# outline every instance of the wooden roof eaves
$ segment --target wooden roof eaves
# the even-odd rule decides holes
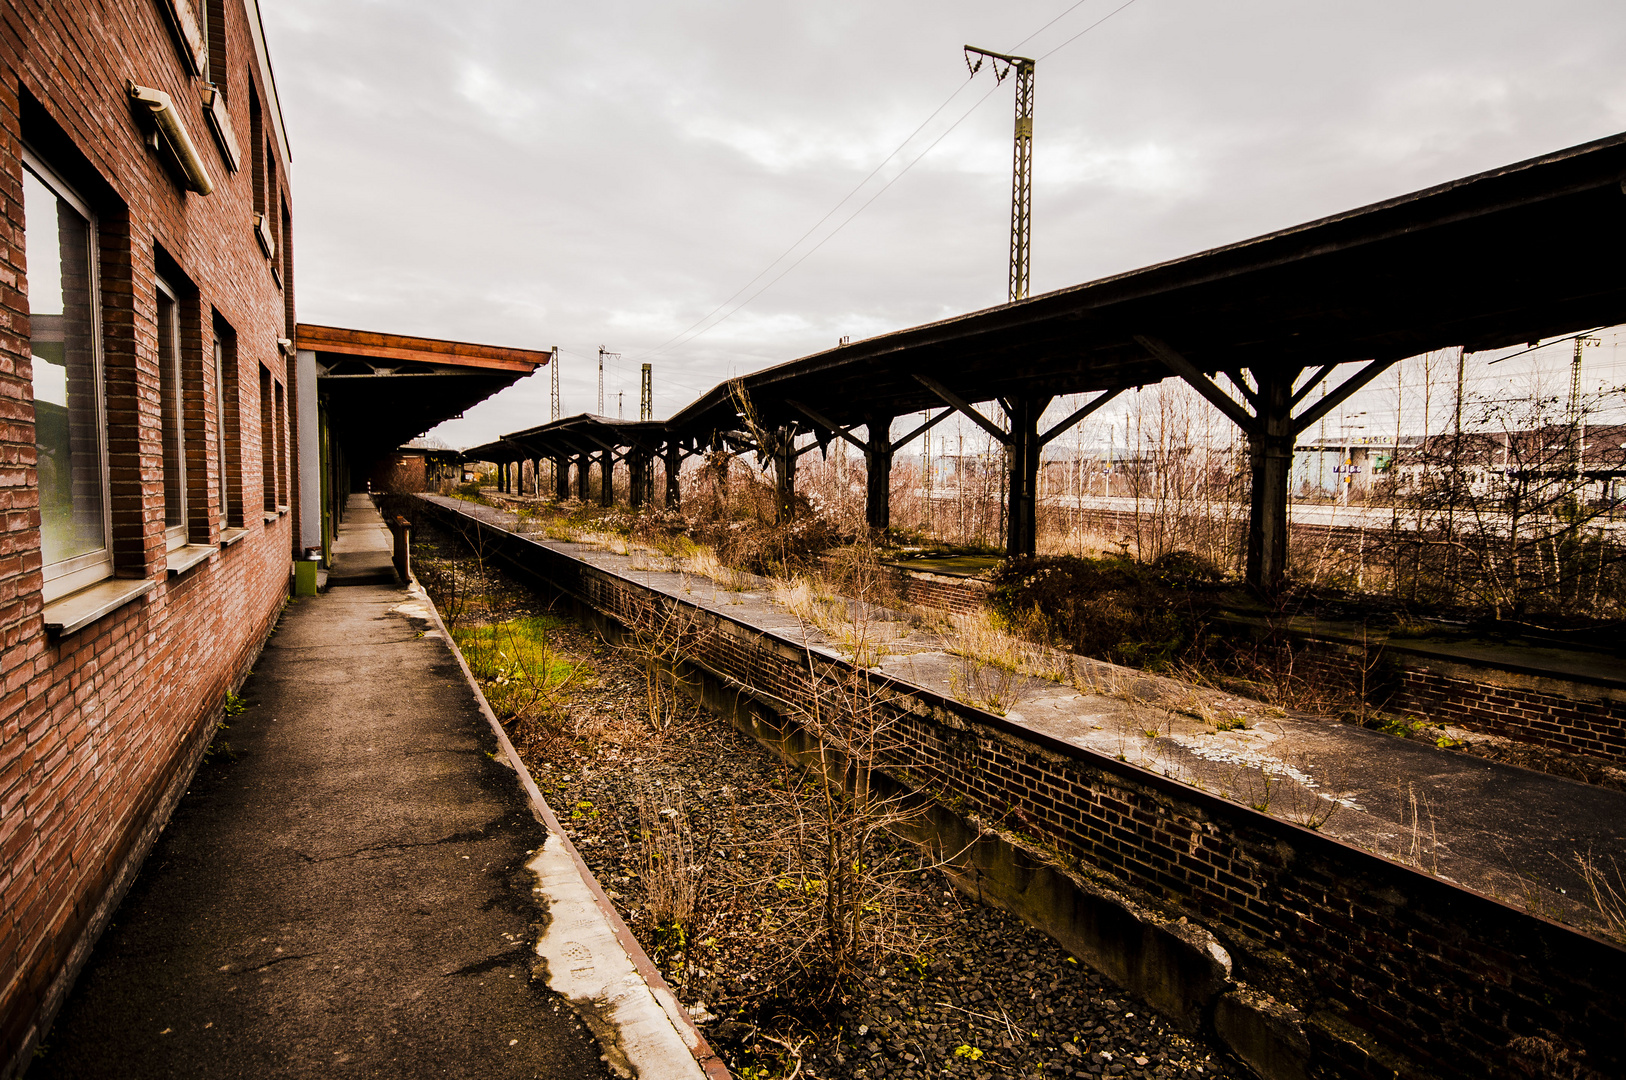
[[[547,364],[551,358],[551,352],[408,336],[300,323],[296,329],[296,347],[301,350],[389,360],[406,360],[528,374]]]

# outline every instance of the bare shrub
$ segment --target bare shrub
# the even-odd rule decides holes
[[[656,952],[663,956],[674,956],[685,951],[694,926],[703,867],[696,861],[692,835],[681,797],[677,796],[661,797],[647,787],[639,793],[637,800],[639,827],[639,871],[645,894],[645,914],[651,923]]]
[[[1573,858],[1597,912],[1602,918],[1604,933],[1626,944],[1626,878],[1617,862],[1611,857],[1606,868],[1602,858],[1596,857],[1590,850],[1585,854],[1575,854]]]

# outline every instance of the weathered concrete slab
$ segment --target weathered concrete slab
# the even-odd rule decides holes
[[[573,1078],[610,1075],[597,1044],[562,997],[548,989],[532,948],[550,918],[530,863],[547,839],[452,653],[400,587],[351,588],[293,605],[244,690],[249,706],[223,735],[232,750],[205,764],[77,984],[30,1077],[452,1076]]]
[[[339,525],[333,546],[333,558],[327,581],[330,587],[358,585],[391,584],[398,580],[392,561],[393,537],[369,495],[359,493],[348,496],[344,521]]]

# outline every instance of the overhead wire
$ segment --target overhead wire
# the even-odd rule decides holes
[[[725,322],[802,263],[855,219],[972,114],[997,88],[997,83],[919,154],[816,244],[769,281],[714,321],[714,317],[791,254],[844,206],[911,142],[971,83],[967,80],[959,85],[942,104],[829,211],[772,262],[732,295],[683,331],[648,352],[641,353],[634,359],[643,360],[700,337]],[[1139,0],[1126,0],[1122,4],[1041,56],[1047,57],[1063,49]],[[1078,0],[1069,7],[1013,46],[1019,48],[1090,0]]]
[[[638,355],[640,360],[661,352],[706,322],[773,269],[834,215],[878,174],[968,86],[970,82],[962,82],[936,109],[868,174],[833,206],[829,211],[761,271],[708,313],[689,327],[664,343],[645,353]]]

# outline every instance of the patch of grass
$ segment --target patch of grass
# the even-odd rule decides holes
[[[585,665],[570,660],[551,648],[547,635],[564,624],[559,618],[543,615],[517,618],[493,624],[454,628],[451,634],[476,677],[482,681],[488,701],[500,715],[523,721],[545,720],[551,718],[565,689],[589,673]]]

